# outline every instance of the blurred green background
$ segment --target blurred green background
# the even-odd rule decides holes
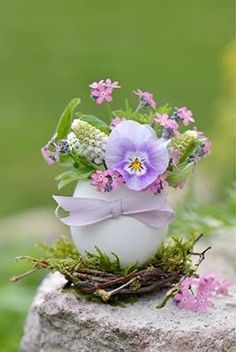
[[[2,277],[0,298],[1,318],[0,329],[1,351],[17,351],[24,318],[39,276],[14,286],[7,282],[9,276],[19,268],[11,260],[16,255],[32,253],[32,243],[41,240],[30,235],[30,214],[25,224],[25,237],[20,235],[17,223],[5,235],[6,223],[5,217],[14,224],[15,214],[29,209],[54,206],[50,196],[57,191],[54,177],[58,171],[57,167],[49,168],[41,158],[40,149],[47,141],[54,129],[60,115],[68,101],[76,95],[82,99],[81,110],[104,117],[107,109],[97,106],[90,100],[88,85],[92,81],[108,77],[119,81],[122,86],[112,104],[113,109],[123,104],[125,96],[130,96],[131,103],[136,102],[131,90],[138,88],[152,91],[159,105],[168,102],[174,106],[187,105],[193,112],[199,129],[204,131],[213,140],[213,155],[201,163],[199,174],[209,199],[214,202],[223,196],[225,187],[231,184],[233,179],[233,153],[235,100],[234,43],[234,0],[173,1],[169,0],[123,1],[54,0],[46,1],[14,0],[2,3],[0,15],[0,75],[1,79],[0,98],[1,152],[0,195],[0,215],[4,222],[1,232],[0,248]]]

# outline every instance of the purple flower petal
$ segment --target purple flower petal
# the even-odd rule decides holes
[[[108,139],[106,156],[105,159],[108,168],[118,171],[123,177],[128,187],[138,191],[145,188],[149,185],[161,174],[166,170],[169,162],[169,155],[166,147],[166,143],[161,140],[158,140],[156,135],[149,125],[142,125],[134,121],[124,121],[119,124],[111,133]]]

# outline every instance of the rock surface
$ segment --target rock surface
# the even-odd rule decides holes
[[[47,277],[40,286],[28,316],[25,328],[25,332],[21,345],[21,352],[189,352],[232,352],[236,351],[236,327],[235,316],[236,300],[235,296],[214,299],[215,307],[211,309],[209,313],[196,313],[180,310],[171,302],[164,308],[158,311],[155,307],[159,299],[158,296],[142,298],[132,305],[128,304],[124,307],[113,307],[108,305],[79,301],[72,293],[60,291],[65,281],[60,274],[56,273]]]

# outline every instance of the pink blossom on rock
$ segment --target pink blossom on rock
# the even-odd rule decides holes
[[[194,122],[195,122],[195,121],[192,116],[192,111],[187,109],[187,107],[180,107],[182,108],[177,108],[176,111],[176,116],[181,120],[182,120],[184,125],[187,126],[190,124],[188,123]]]
[[[97,170],[96,172],[91,175],[92,180],[91,183],[92,185],[96,186],[98,191],[101,192],[105,192],[106,185],[108,184],[109,180],[107,177],[107,171],[105,171]]]
[[[121,122],[126,121],[126,119],[124,118],[119,117],[115,117],[111,122],[110,127],[111,130],[119,125]]]
[[[187,290],[182,292],[177,293],[174,297],[174,299],[176,303],[178,308],[183,309],[191,310],[195,311],[197,302],[196,297],[192,294],[190,290]]]
[[[198,283],[198,291],[201,293],[208,293],[210,296],[216,289],[217,281],[219,274],[217,273],[209,273],[205,275],[200,277]]]
[[[197,280],[196,277],[190,276],[192,277],[186,277],[182,280],[180,284],[180,288],[181,292],[184,292],[188,290],[194,285],[196,285]]]
[[[220,281],[217,281],[216,285],[215,292],[217,295],[229,295],[229,288],[233,286],[233,283],[230,279],[226,278]]]
[[[199,278],[191,277],[184,278],[180,283],[180,288],[178,293],[174,296],[174,300],[179,308],[183,308],[201,312],[207,312],[209,307],[213,305],[212,301],[209,299],[215,294],[229,295],[229,289],[232,285],[232,281],[226,278],[222,279],[219,273],[213,272],[214,273],[209,273]]]
[[[205,292],[198,292],[196,296],[196,299],[195,310],[203,313],[207,312],[209,307],[213,305],[212,301],[209,299],[209,295]]]
[[[134,91],[134,95],[135,93],[139,98],[140,102],[144,105],[142,106],[148,106],[154,109],[155,111],[157,105],[153,97],[153,94],[149,92],[144,92],[139,89],[138,89]]]
[[[102,104],[104,102],[111,102],[113,98],[112,98],[111,94],[112,92],[112,88],[107,88],[103,86],[105,85],[99,85],[96,89],[92,89],[91,93],[91,97],[94,98],[97,104]]]

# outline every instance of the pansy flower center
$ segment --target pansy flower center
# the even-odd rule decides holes
[[[143,161],[136,157],[134,160],[133,159],[129,165],[130,170],[136,172],[141,172],[143,169],[143,163],[142,163]]]

